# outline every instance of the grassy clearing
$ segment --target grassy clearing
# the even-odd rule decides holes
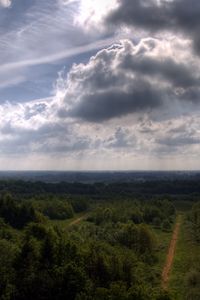
[[[158,260],[156,266],[155,264],[155,268],[158,278],[158,282],[160,285],[161,281],[161,276],[164,266],[165,265],[168,252],[170,243],[171,241],[175,225],[178,219],[182,218],[182,215],[179,213],[170,231],[164,231],[160,229],[153,228],[153,230],[157,238],[157,254]],[[176,252],[175,255],[176,257]]]
[[[157,239],[157,245],[158,243],[157,250],[157,255],[158,259],[157,268],[160,272],[161,275],[162,269],[163,268],[166,258],[166,256],[168,249],[172,234],[172,231],[163,231],[160,229],[153,229],[154,233],[155,232]]]
[[[183,221],[180,229],[179,238],[177,244],[176,253],[172,270],[170,280],[169,286],[173,296],[173,300],[184,300],[186,292],[185,281],[185,277],[188,272],[195,268],[197,261],[200,261],[200,245],[194,242],[191,236],[191,233],[186,221],[185,216],[183,216]]]
[[[166,261],[166,258],[168,250],[172,235],[173,231],[173,225],[172,230],[168,231],[164,231],[160,229],[153,227],[152,230],[154,233],[156,237],[157,241],[157,247],[156,251],[157,261],[154,266],[155,273],[157,277],[157,283],[159,287],[161,283],[161,277],[162,271]]]
[[[89,213],[87,212],[83,212],[81,213],[75,214],[73,218],[68,219],[64,220],[49,220],[50,224],[53,225],[60,227],[63,229],[67,229],[67,227],[78,219],[83,217],[87,215]]]

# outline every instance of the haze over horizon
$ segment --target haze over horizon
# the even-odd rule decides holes
[[[200,2],[196,0],[51,0],[0,0],[0,169],[7,170],[200,170],[200,34]]]

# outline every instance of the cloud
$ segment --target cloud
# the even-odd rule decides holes
[[[59,99],[38,100],[28,104],[24,103],[19,105],[7,104],[0,106],[0,159],[6,156],[7,160],[11,162],[14,156],[21,162],[22,169],[28,159],[35,162],[36,158],[40,159],[42,167],[46,161],[48,167],[53,166],[53,168],[81,168],[85,169],[102,168],[129,168],[137,167],[138,169],[148,167],[155,165],[157,160],[165,160],[167,156],[172,161],[179,157],[178,162],[182,157],[190,159],[190,158],[197,159],[200,148],[200,124],[199,112],[197,111],[191,115],[172,118],[169,120],[152,120],[150,116],[146,113],[142,113],[138,118],[134,118],[131,114],[127,119],[122,117],[111,119],[108,125],[103,122],[88,122],[66,118],[59,119],[55,113],[59,107]],[[62,157],[62,163],[56,166],[56,162],[60,161]],[[34,168],[39,165],[34,163]],[[146,162],[150,160],[152,164]]]
[[[0,37],[1,41],[0,50],[0,83],[1,94],[0,117],[0,165],[6,167],[14,168],[107,169],[129,169],[162,168],[161,161],[165,163],[165,167],[199,166],[200,136],[200,87],[200,58],[193,46],[198,50],[199,44],[199,17],[200,5],[197,0],[159,0],[104,0],[100,1],[86,0],[53,0],[45,1],[36,0],[32,1],[13,1],[10,9],[2,8],[11,5],[10,1],[0,1]],[[65,63],[65,69],[53,86],[53,82]]]
[[[66,113],[71,117],[80,118],[92,122],[100,122],[108,120],[114,118],[119,117],[136,112],[144,111],[155,108],[161,105],[164,97],[151,87],[151,85],[146,82],[141,80],[140,81],[132,81],[133,87],[125,91],[118,89],[114,89],[111,91],[96,92],[96,93],[86,95],[82,97],[81,102],[76,105]]]
[[[200,8],[200,4],[198,0],[179,0],[167,1],[145,0],[118,0],[118,5],[107,14],[106,20],[109,24],[118,25],[122,25],[131,26],[142,29],[146,30],[150,32],[171,31],[177,34],[177,30],[178,31],[185,34],[194,41],[194,46],[196,50],[200,51],[199,26]]]
[[[0,6],[1,6],[6,8],[11,6],[12,2],[11,0],[0,0]]]
[[[131,147],[134,148],[136,148],[137,140],[135,136],[133,135],[129,129],[121,127],[117,127],[115,131],[113,135],[113,136],[110,137],[104,142],[104,146],[110,148],[123,149],[127,149]]]
[[[1,142],[0,149],[0,154],[19,155],[31,153],[46,153],[47,155],[51,154],[79,152],[89,148],[90,142],[89,137],[79,134],[75,131],[73,127],[66,123],[58,123],[55,121],[47,121],[42,125],[37,124],[37,128],[29,128],[25,126],[16,126],[16,122],[15,124],[8,123],[3,125],[0,131],[0,138]]]
[[[82,155],[86,159],[105,161],[104,166],[109,159],[115,163],[123,156],[123,166],[130,167],[130,160],[136,167],[141,157],[150,157],[154,160],[171,155],[187,155],[191,152],[194,157],[199,150],[199,128],[198,115],[200,95],[198,84],[200,76],[200,61],[198,56],[191,55],[188,41],[177,39],[164,40],[152,38],[145,38],[136,43],[129,40],[122,41],[100,51],[90,58],[88,62],[74,65],[67,74],[67,78],[63,78],[61,72],[57,81],[57,95],[44,99],[37,99],[29,103],[14,104],[6,102],[0,106],[0,155],[26,157],[29,153],[33,156],[61,157],[67,157],[77,162]]]
[[[137,72],[143,75],[156,76],[162,80],[167,80],[173,84],[174,86],[181,87],[185,88],[186,87],[198,86],[199,84],[200,78],[195,76],[192,69],[187,64],[183,63],[177,63],[174,58],[170,57],[168,58],[166,57],[164,61],[157,59],[159,58],[154,58],[142,56],[127,56],[122,63],[122,67],[125,69]]]
[[[64,155],[68,153],[72,156],[78,155],[80,153],[84,153],[84,151],[89,149],[92,142],[90,137],[86,134],[82,132],[71,122],[58,119],[55,114],[55,109],[58,105],[52,97],[47,99],[37,99],[31,103],[14,104],[6,103],[0,106],[0,157],[3,155],[12,156],[43,155],[49,156]]]
[[[46,110],[47,106],[45,103],[37,103],[31,106],[29,105],[26,106],[25,111],[25,119],[27,119],[27,120],[37,115],[42,113]]]
[[[89,0],[80,0],[79,3],[79,7],[78,11],[75,16],[75,24],[76,24],[84,29],[84,31],[96,33],[101,31],[102,30],[101,26],[104,24],[101,24],[108,11],[112,9],[112,8],[116,6],[116,0],[103,0],[99,1]]]
[[[189,136],[185,134],[180,134],[182,135],[170,136],[156,140],[158,141],[156,142],[162,145],[178,148],[176,147],[180,146],[191,145],[196,144],[200,144],[200,138],[194,137]]]
[[[65,94],[59,110],[59,116],[62,118],[76,118],[95,123],[106,121],[115,118],[119,118],[130,114],[154,112],[158,111],[161,116],[167,108],[170,114],[173,110],[173,105],[178,102],[188,104],[194,103],[198,104],[200,99],[200,93],[199,86],[200,74],[198,66],[200,66],[199,58],[195,58],[191,56],[189,51],[185,51],[185,43],[180,40],[171,41],[148,38],[149,39],[142,39],[138,44],[134,44],[130,40],[125,40],[118,44],[114,44],[110,47],[99,51],[95,56],[91,57],[88,63],[75,65],[70,69],[65,85]]]

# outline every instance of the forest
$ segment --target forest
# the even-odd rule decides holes
[[[8,180],[0,183],[0,299],[5,300],[45,299],[96,300],[193,300],[200,299],[200,208],[199,195],[200,185],[192,181],[181,181],[115,184],[95,183],[97,184],[63,183],[53,184],[41,182],[31,182]],[[170,243],[177,223],[180,227],[173,264],[168,276],[163,275]]]

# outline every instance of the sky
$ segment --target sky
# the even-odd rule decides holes
[[[0,170],[200,170],[200,163],[200,6],[200,0],[43,0],[0,0]]]

